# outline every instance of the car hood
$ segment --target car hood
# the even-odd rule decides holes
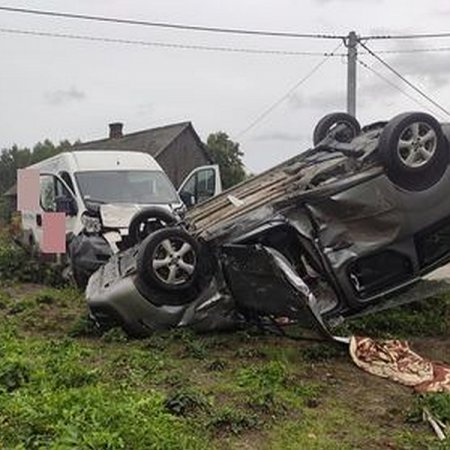
[[[181,204],[129,204],[119,203],[121,204],[104,204],[100,205],[100,216],[104,227],[109,228],[114,228],[125,229],[129,227],[132,218],[137,212],[147,208],[156,206],[171,212],[181,207]]]

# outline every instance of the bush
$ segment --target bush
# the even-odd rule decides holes
[[[40,262],[30,257],[25,250],[16,244],[4,233],[0,235],[0,280],[8,281],[8,280],[24,282],[41,283],[57,287],[67,283],[63,278],[61,268],[53,264]]]

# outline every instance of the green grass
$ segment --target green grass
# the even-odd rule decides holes
[[[0,448],[11,449],[200,449],[307,449],[332,450],[393,448],[398,449],[442,449],[450,447],[438,442],[428,424],[422,421],[421,412],[424,405],[443,422],[450,424],[450,402],[448,393],[415,397],[410,389],[363,373],[352,364],[345,349],[324,343],[299,342],[247,331],[228,333],[197,335],[187,330],[159,332],[144,340],[131,340],[118,328],[101,333],[88,318],[84,298],[79,292],[69,287],[53,288],[24,284],[16,279],[0,280]],[[450,301],[447,295],[428,302],[421,302],[349,322],[342,330],[346,333],[357,333],[375,336],[407,337],[419,342],[428,343],[431,357],[436,345],[450,361]]]
[[[391,399],[393,391],[383,392],[386,381],[379,383],[382,389],[360,383],[364,374],[351,364],[344,349],[326,344],[303,343],[246,332],[198,336],[186,329],[156,333],[145,340],[131,340],[117,327],[101,335],[87,318],[84,300],[78,291],[70,289],[38,288],[9,283],[0,289],[0,447],[15,449],[115,449],[232,448],[290,449],[303,448],[320,449],[387,448],[442,448],[418,413],[423,401],[442,421],[448,421],[449,408],[448,397],[415,397],[405,388],[395,385],[396,400]],[[407,331],[406,323],[417,336],[425,334],[425,326],[413,327],[418,307],[425,315],[420,324],[439,319],[440,334],[444,337],[448,302],[447,298],[438,300],[439,317],[425,305],[393,312],[384,320],[376,319],[380,328]],[[368,407],[374,394],[386,402],[386,411],[375,417]],[[374,325],[367,318],[358,325],[365,332]],[[355,385],[366,396],[360,400],[354,393]],[[397,424],[394,431],[389,424],[392,420]],[[383,418],[386,414],[391,418],[386,423]]]
[[[425,336],[429,337],[448,336],[450,328],[450,293],[442,296],[428,299],[404,305],[399,307],[373,314],[360,318],[348,321],[347,323],[336,330],[339,334],[351,334],[367,335],[378,337],[396,337]]]

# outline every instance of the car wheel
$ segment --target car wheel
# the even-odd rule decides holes
[[[399,187],[412,191],[421,191],[429,188],[438,182],[444,174],[449,162],[449,150],[447,140],[438,121],[429,114],[419,112],[400,114],[392,119],[385,127],[380,137],[378,149],[380,158],[390,180]]]
[[[333,136],[338,142],[347,143],[352,141],[361,131],[361,127],[357,119],[351,115],[346,113],[332,113],[323,117],[317,124],[313,133],[313,142],[315,146],[328,136]]]
[[[166,228],[154,232],[143,241],[137,255],[137,269],[140,276],[146,281],[152,285],[167,291],[178,291],[187,289],[192,286],[198,273],[199,253],[199,245],[196,240],[185,231],[177,228]]]
[[[171,213],[161,208],[151,207],[153,208],[148,208],[139,212],[134,215],[130,223],[129,230],[129,238],[128,236],[129,245],[132,246],[144,240],[151,233],[165,227],[174,225],[177,221],[176,217]]]

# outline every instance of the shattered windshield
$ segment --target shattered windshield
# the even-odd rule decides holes
[[[75,177],[81,193],[83,200],[102,203],[162,204],[173,203],[179,203],[179,198],[173,186],[165,174],[160,171],[121,171],[88,171],[75,173]]]

